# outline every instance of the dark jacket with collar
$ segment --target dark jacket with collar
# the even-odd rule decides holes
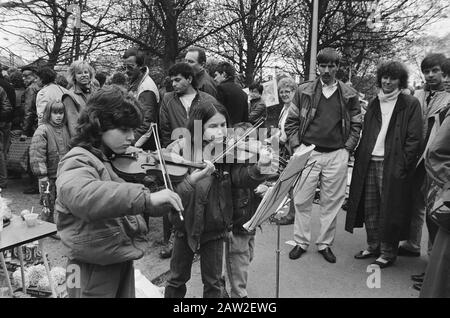
[[[389,125],[385,141],[385,151],[383,167],[383,178],[382,185],[383,193],[380,203],[380,218],[383,222],[379,224],[381,242],[396,243],[403,239],[407,239],[409,235],[409,226],[412,208],[411,203],[412,188],[415,169],[419,157],[422,137],[422,119],[420,103],[414,96],[400,94],[394,109]],[[371,103],[364,118],[364,128],[361,139],[355,154],[355,161],[350,189],[345,229],[353,234],[353,228],[363,227],[365,208],[365,183],[372,154],[382,123],[379,98],[375,98]]]
[[[24,93],[24,116],[22,128],[23,128],[23,133],[28,136],[31,137],[36,129],[38,125],[37,111],[36,106],[36,98],[40,88],[37,83],[33,83],[27,87]]]
[[[244,122],[248,122],[248,96],[239,85],[235,83],[233,79],[227,79],[218,85],[217,90],[217,97],[218,101],[224,105],[227,110],[230,117],[231,122],[231,126],[238,123]]]
[[[444,191],[443,198],[447,205],[450,206],[450,110],[449,110],[446,117],[441,126],[427,154],[425,163],[428,174]]]
[[[209,74],[205,71],[207,70],[203,70],[196,75],[197,89],[210,95],[214,97],[215,98],[217,98],[217,89],[216,84]]]
[[[294,149],[301,145],[303,137],[309,125],[314,117],[322,95],[322,85],[320,79],[300,85],[294,96],[293,105],[289,111],[285,126],[285,130],[288,137],[291,149]],[[337,81],[338,88],[341,107],[342,134],[346,140],[345,148],[352,152],[357,145],[360,135],[362,124],[361,107],[359,101],[358,93],[352,88],[341,81]]]
[[[175,92],[171,92],[165,94],[161,104],[159,118],[159,125],[161,133],[160,140],[163,149],[173,142],[172,135],[173,130],[177,128],[185,127],[188,117],[186,110],[177,94]],[[201,101],[205,101],[213,103],[217,103],[216,99],[210,95],[201,91],[197,91],[197,94],[194,99],[189,110],[190,113]]]
[[[255,99],[251,100],[250,105],[248,120],[252,125],[256,124],[259,120],[263,119],[265,121],[267,117],[267,108],[262,98],[257,98],[259,99]]]

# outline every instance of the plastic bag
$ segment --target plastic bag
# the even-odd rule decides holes
[[[164,291],[163,293],[164,288],[161,288],[151,283],[139,270],[135,270],[135,290],[136,298],[164,298]]]

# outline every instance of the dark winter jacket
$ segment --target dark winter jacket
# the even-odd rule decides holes
[[[242,89],[239,85],[235,83],[233,79],[229,79],[218,85],[217,90],[217,97],[218,101],[222,103],[225,107],[230,117],[231,125],[232,126],[238,123],[244,122],[248,122],[248,96]]]
[[[166,93],[162,101],[160,109],[159,125],[161,133],[160,136],[161,140],[160,141],[163,149],[173,142],[172,137],[172,133],[175,128],[185,127],[188,117],[186,110],[177,94],[174,92],[169,93]],[[190,113],[201,101],[205,101],[213,103],[217,103],[216,99],[210,95],[201,91],[197,91],[197,94],[193,101],[189,110]]]
[[[400,94],[392,114],[386,137],[383,170],[382,196],[380,204],[380,220],[384,220],[379,226],[381,242],[394,243],[408,238],[411,207],[411,195],[412,181],[415,169],[420,153],[422,134],[422,118],[420,104],[416,98],[408,95]],[[364,222],[365,183],[372,154],[381,126],[381,114],[379,98],[375,98],[371,103],[364,118],[364,128],[361,140],[355,154],[355,161],[350,189],[345,229],[352,234],[354,228],[362,227]]]
[[[252,124],[256,124],[259,120],[264,119],[264,121],[266,120],[267,116],[267,109],[266,105],[262,99],[263,98],[260,98],[252,100],[251,99],[249,113],[248,117],[249,117],[248,121]]]
[[[196,73],[197,89],[210,95],[214,97],[215,98],[217,98],[217,89],[216,84],[209,74],[205,71],[207,70],[202,70],[202,71],[197,74]]]
[[[196,190],[190,191],[188,187],[182,183],[182,188],[178,187],[176,191],[182,199],[184,208],[183,214],[184,220],[182,223],[178,215],[170,214],[172,223],[177,231],[186,234],[190,248],[195,252],[203,243],[225,237],[227,231],[231,230],[232,223],[234,212],[234,202],[233,191],[239,188],[253,191],[256,187],[264,181],[267,176],[260,173],[256,165],[247,166],[243,164],[221,164],[216,166],[216,173],[198,182],[193,186]],[[168,150],[173,151],[174,148],[168,147]],[[194,159],[199,157],[194,155]],[[182,153],[178,152],[176,153],[182,155]]]
[[[40,89],[40,87],[35,83],[33,83],[27,87],[24,94],[24,117],[22,126],[24,134],[30,137],[32,136],[38,125],[37,111],[36,106],[36,101],[37,95]]]
[[[11,122],[11,118],[13,111],[13,109],[10,102],[5,90],[1,87],[0,88],[0,122],[7,122],[7,123]]]
[[[6,94],[10,106],[10,110],[6,118],[4,115],[0,118],[3,118],[2,121],[11,122],[14,116],[16,109],[16,96],[14,88],[10,83],[3,78],[0,78],[0,87],[1,89],[2,87]]]
[[[320,79],[300,85],[294,96],[293,105],[290,109],[285,125],[285,130],[289,140],[290,148],[295,149],[301,145],[304,136],[311,122],[314,118],[322,95],[322,85]],[[357,146],[362,125],[361,107],[359,101],[358,93],[352,88],[338,80],[338,88],[341,106],[342,122],[342,134],[346,140],[345,145],[345,149],[352,151]]]

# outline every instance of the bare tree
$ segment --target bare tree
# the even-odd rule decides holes
[[[293,17],[297,15],[300,1],[297,0],[293,1],[274,0],[270,1],[250,0],[227,0],[225,1],[220,1],[222,15],[222,19],[235,20],[239,20],[239,23],[232,24],[213,35],[204,41],[203,46],[212,52],[227,59],[238,67],[239,72],[244,74],[246,85],[252,82],[256,74],[273,54],[283,49],[286,34],[285,29],[290,26],[286,23],[289,17]]]

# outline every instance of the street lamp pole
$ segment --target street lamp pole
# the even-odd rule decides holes
[[[309,75],[309,80],[314,80],[316,76],[316,58],[317,54],[318,36],[318,18],[319,0],[314,0],[313,7],[312,25],[311,50],[310,60]]]

